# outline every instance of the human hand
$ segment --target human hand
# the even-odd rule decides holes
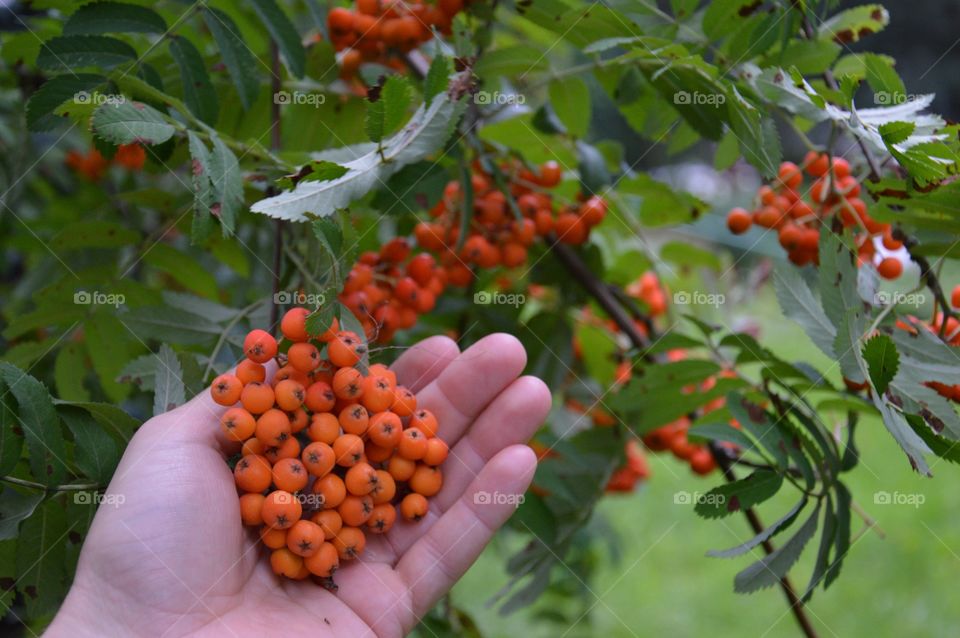
[[[240,448],[224,439],[217,421],[224,410],[205,392],[177,409],[147,421],[132,439],[107,491],[124,498],[121,506],[99,508],[82,550],[74,583],[47,636],[186,635],[246,636],[278,633],[356,636],[400,636],[409,632],[421,617],[464,574],[493,535],[514,511],[511,499],[476,500],[477,492],[520,495],[530,486],[537,457],[525,444],[545,418],[550,406],[550,392],[540,379],[519,376],[527,361],[522,345],[512,336],[495,333],[462,352],[446,337],[427,338],[400,357],[393,366],[399,381],[417,393],[419,404],[435,413],[441,425],[438,435],[450,445],[442,491],[430,501],[430,513],[417,524],[399,520],[387,535],[371,537],[361,558],[343,564],[335,577],[340,590],[334,594],[309,581],[293,581],[274,576],[254,530],[242,527],[233,475],[223,459]]]

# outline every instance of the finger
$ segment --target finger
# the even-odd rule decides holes
[[[516,509],[516,504],[531,483],[536,467],[536,455],[527,445],[514,445],[500,452],[483,469],[466,492],[437,522],[434,526],[403,555],[397,566],[397,572],[410,589],[414,615],[419,618],[460,578],[473,563],[499,527],[503,525]]]
[[[452,447],[460,438],[476,417],[512,382],[520,375],[526,363],[526,354],[520,342],[511,335],[500,333],[485,337],[463,352],[445,367],[440,375],[418,394],[418,405],[433,412],[439,423],[438,435]]]
[[[447,460],[441,467],[443,474],[443,487],[435,497],[430,499],[430,510],[425,518],[417,522],[398,521],[385,541],[395,556],[400,556],[412,545],[457,501],[486,464],[500,451],[512,445],[526,443],[543,421],[551,406],[551,395],[543,382],[536,378],[527,376],[513,381],[480,415],[464,437],[452,448]],[[374,543],[378,559],[389,554]]]
[[[405,352],[392,364],[391,369],[396,373],[398,383],[417,393],[440,375],[445,368],[460,354],[460,350],[454,341],[444,336],[434,336],[421,341]]]

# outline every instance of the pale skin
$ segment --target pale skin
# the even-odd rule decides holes
[[[239,448],[224,439],[217,422],[224,409],[203,393],[182,407],[149,420],[134,436],[107,491],[124,502],[120,506],[101,505],[85,542],[73,586],[46,636],[228,636],[299,635],[395,637],[405,635],[469,568],[494,533],[516,509],[512,498],[476,499],[478,493],[520,495],[529,487],[537,459],[525,443],[542,423],[550,407],[550,392],[539,379],[520,375],[527,357],[519,342],[507,334],[488,335],[463,353],[446,337],[429,338],[403,354],[393,366],[400,382],[415,391],[420,405],[433,411],[441,423],[439,435],[450,444],[451,453],[444,465],[444,487],[431,501],[428,517],[417,523],[399,521],[387,536],[370,536],[361,560],[343,563],[335,578],[340,591],[332,593],[309,581],[291,581],[273,576],[266,551],[251,530],[241,525],[236,487],[224,457]]]

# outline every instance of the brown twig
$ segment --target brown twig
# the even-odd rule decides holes
[[[279,313],[278,295],[280,287],[280,274],[282,263],[281,259],[283,252],[283,229],[282,220],[276,219],[274,225],[273,268],[273,300],[270,313],[270,325],[275,326],[277,322]],[[273,98],[271,109],[271,151],[277,152],[282,146],[280,102]],[[270,45],[271,63],[271,88],[275,98],[282,88],[279,52],[276,42],[271,41]],[[272,185],[268,190],[272,189]]]

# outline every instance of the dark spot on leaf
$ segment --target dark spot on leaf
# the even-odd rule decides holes
[[[738,495],[732,495],[728,501],[727,506],[728,511],[734,512],[739,511],[740,507],[740,503]]]
[[[883,11],[879,8],[872,11],[870,15],[872,20],[879,22],[883,22],[884,16]]]
[[[0,579],[0,589],[5,590],[3,591],[8,591],[12,590],[15,585],[15,581],[13,578],[5,577]]]
[[[873,33],[873,30],[867,27],[862,27],[858,32],[857,36],[861,39],[870,35]]]
[[[742,407],[746,410],[751,421],[755,423],[764,423],[766,420],[765,413],[761,407],[743,399],[741,402]]]
[[[929,424],[936,433],[940,434],[943,430],[945,426],[944,422],[931,411],[924,407],[920,412],[920,416]]]
[[[752,14],[762,4],[761,0],[757,0],[750,4],[741,7],[738,11],[738,15],[741,17],[746,17]]]
[[[22,591],[29,597],[35,599],[38,597],[37,587],[33,585],[29,585]]]
[[[68,539],[72,544],[76,544],[78,545],[82,543],[83,538],[81,534],[75,531],[71,531],[68,535]]]
[[[834,40],[841,44],[849,43],[855,40],[855,35],[851,29],[845,29],[835,34]]]
[[[212,204],[210,208],[210,212],[216,217],[220,217],[222,208],[221,203],[217,202]]]

